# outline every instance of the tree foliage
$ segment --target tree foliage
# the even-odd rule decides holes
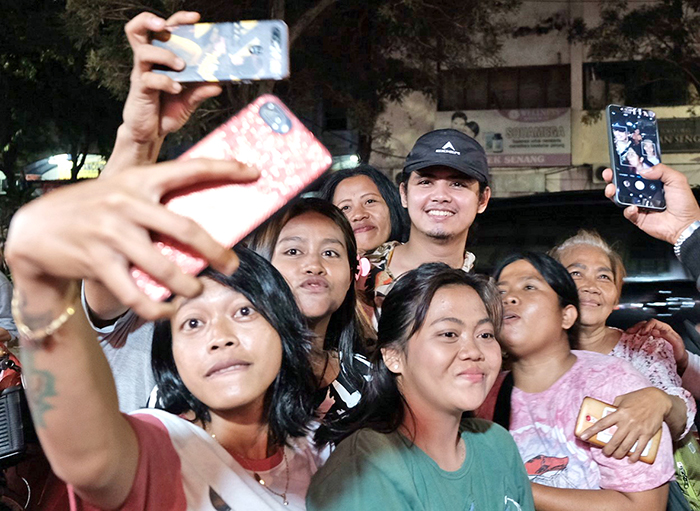
[[[32,159],[56,151],[71,153],[76,163],[89,148],[100,147],[104,149],[111,144],[119,119],[119,105],[109,93],[83,76],[85,62],[84,55],[76,49],[66,33],[62,18],[66,4],[55,0],[27,0],[20,4],[8,2],[0,2],[0,15],[5,23],[0,34],[0,60],[2,67],[0,82],[3,100],[0,104],[0,168],[6,175],[10,193],[16,192],[18,167]]]
[[[589,46],[589,58],[596,61],[627,60],[650,61],[652,68],[646,76],[640,76],[640,80],[649,80],[658,79],[660,74],[659,63],[663,66],[664,74],[675,74],[677,78],[687,81],[700,91],[700,0],[660,0],[656,3],[638,4],[631,9],[625,0],[613,2],[601,2],[601,22],[595,26],[587,26],[582,19],[575,20],[570,28],[571,40],[582,42]]]
[[[70,153],[74,162],[73,175],[74,179],[88,150],[107,152],[113,141],[120,119],[120,105],[108,91],[84,76],[85,57],[67,36],[62,18],[66,3],[59,0],[25,0],[18,2],[0,0],[0,16],[3,20],[3,29],[0,34],[0,169],[6,176],[7,193],[0,195],[0,253],[5,240],[10,219],[16,210],[32,197],[32,190],[19,186],[22,166],[54,153]]]
[[[282,82],[227,86],[222,97],[205,105],[183,135],[195,138],[219,122],[263,91],[273,91],[284,98],[297,113],[322,130],[322,116],[315,115],[323,103],[345,110],[352,126],[360,135],[360,154],[367,159],[369,155],[377,118],[391,101],[400,101],[412,90],[435,95],[440,67],[472,66],[487,61],[496,62],[501,39],[511,29],[506,17],[520,4],[520,0],[273,0],[266,2],[247,0],[238,2],[203,0],[69,0],[66,19],[71,33],[87,53],[87,74],[122,98],[126,95],[131,57],[123,32],[123,25],[138,12],[148,10],[165,17],[179,9],[197,10],[207,22],[282,17],[290,27],[292,77]]]

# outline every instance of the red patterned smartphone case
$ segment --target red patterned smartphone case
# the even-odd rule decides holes
[[[222,245],[232,247],[315,180],[330,166],[332,160],[329,152],[277,97],[264,94],[206,137],[179,158],[183,160],[197,158],[236,160],[260,169],[261,176],[256,182],[243,184],[207,184],[192,186],[164,197],[166,207],[176,213],[194,220]],[[163,236],[154,236],[154,243],[162,253],[175,262],[186,273],[196,275],[208,265],[205,260],[178,242]],[[137,267],[132,267],[132,275],[140,289],[152,299],[162,301],[172,294],[169,290]]]

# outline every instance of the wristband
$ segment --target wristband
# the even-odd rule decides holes
[[[676,257],[680,259],[681,255],[681,248],[683,244],[696,230],[700,228],[700,221],[696,220],[685,229],[682,232],[677,240],[674,245],[674,252]]]

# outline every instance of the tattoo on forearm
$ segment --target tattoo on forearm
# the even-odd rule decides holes
[[[51,323],[54,317],[53,313],[50,311],[46,311],[38,313],[33,313],[27,312],[27,300],[25,294],[20,291],[18,303],[18,307],[21,317],[22,322],[31,329],[36,329],[44,327]]]
[[[46,428],[45,413],[54,408],[49,402],[49,398],[57,396],[55,388],[55,377],[51,372],[37,369],[34,364],[34,355],[31,349],[23,349],[22,357],[23,369],[26,376],[27,392],[30,408],[35,428],[40,429]]]

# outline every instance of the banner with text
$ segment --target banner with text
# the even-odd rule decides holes
[[[571,165],[571,109],[529,109],[520,110],[441,111],[436,114],[436,129],[449,128],[457,129],[473,137],[485,148],[490,167],[547,167]]]

